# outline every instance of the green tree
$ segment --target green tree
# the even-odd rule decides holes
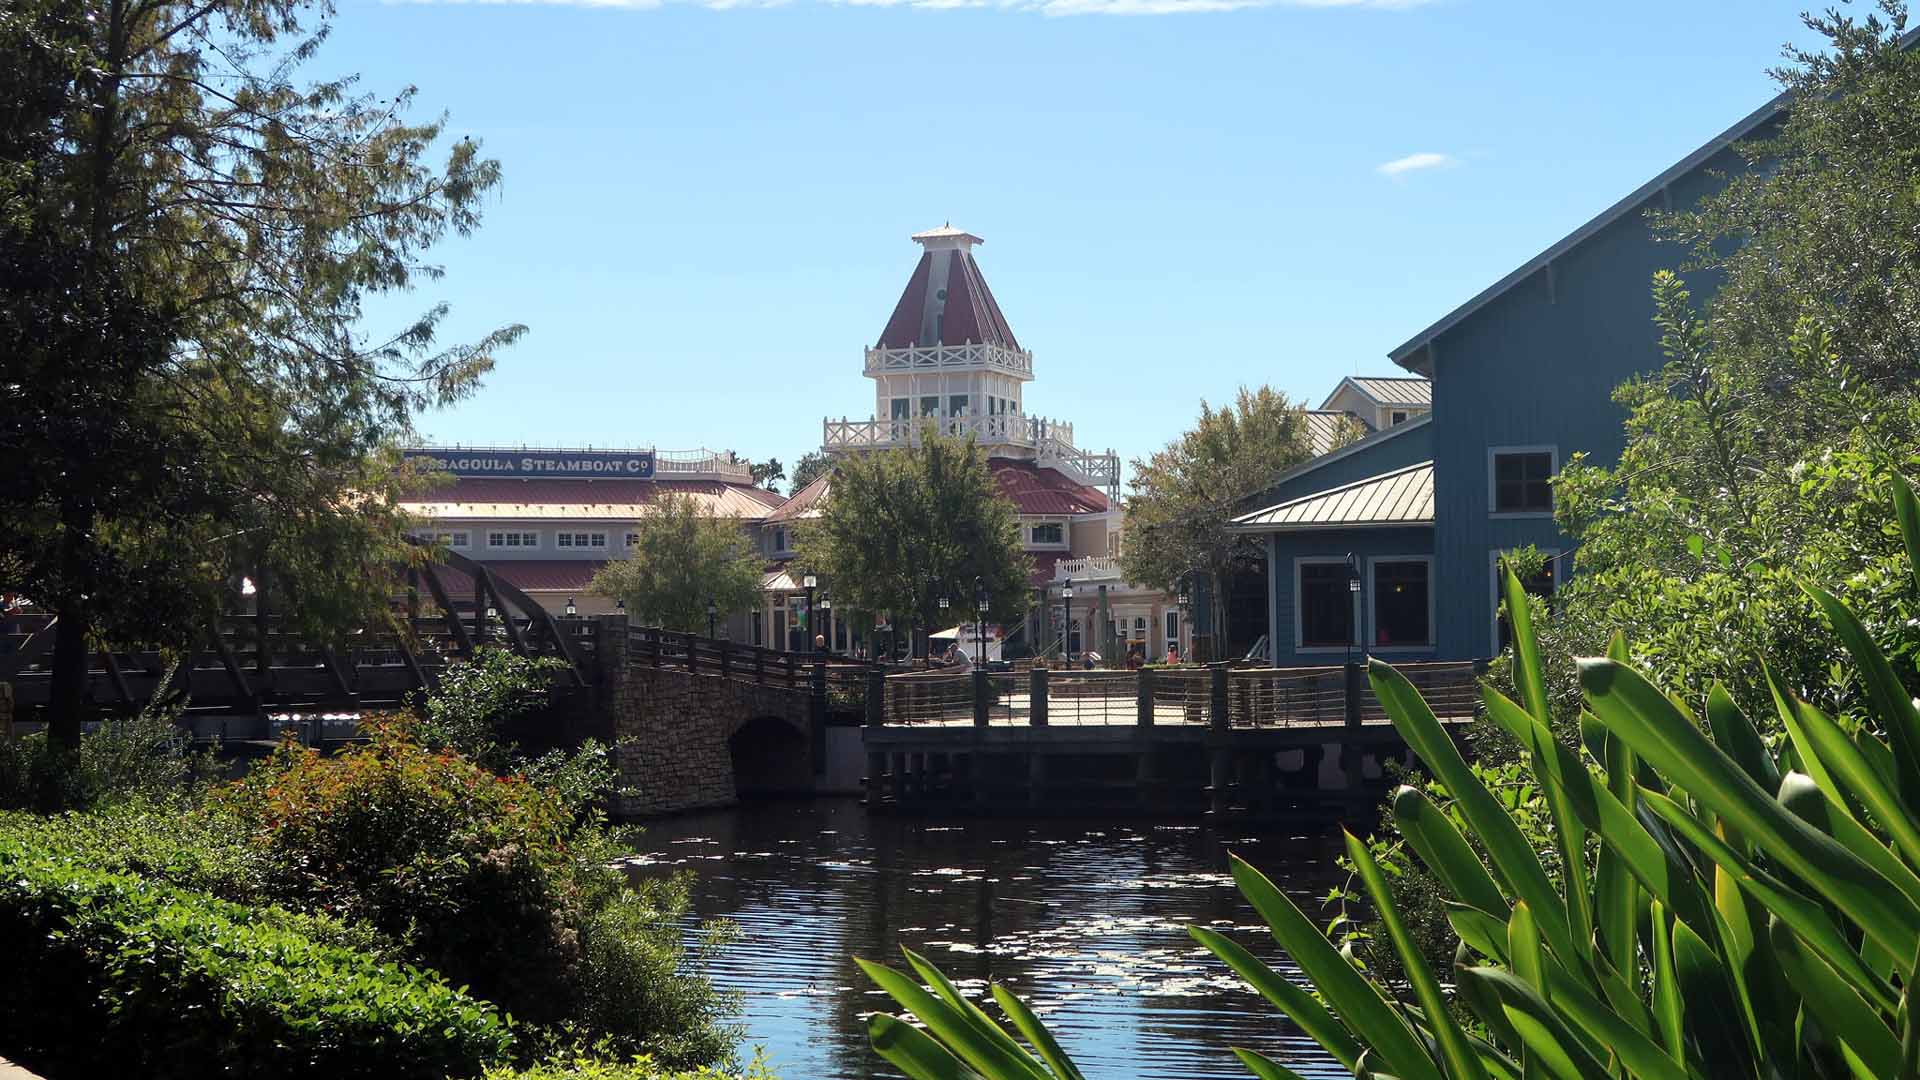
[[[1314,456],[1303,410],[1283,393],[1264,385],[1256,391],[1242,387],[1232,405],[1216,410],[1204,402],[1196,426],[1147,459],[1132,461],[1131,494],[1126,504],[1122,569],[1129,581],[1173,591],[1184,576],[1197,571],[1205,577],[1212,599],[1212,636],[1222,642],[1228,622],[1227,582],[1232,573],[1261,559],[1259,542],[1228,530],[1227,524],[1247,495],[1269,485],[1276,474]]]
[[[683,632],[706,632],[709,600],[724,615],[754,606],[759,599],[763,562],[737,520],[709,516],[692,496],[670,495],[654,503],[655,511],[635,524],[636,537],[627,559],[610,561],[593,577],[592,591],[624,600],[630,615],[641,622]]]
[[[416,482],[390,447],[409,435],[414,414],[467,394],[520,327],[508,327],[467,346],[434,348],[439,306],[384,339],[363,332],[363,298],[437,277],[421,256],[448,231],[469,233],[499,170],[470,139],[452,143],[441,166],[428,164],[444,126],[408,122],[414,91],[383,97],[361,91],[354,77],[297,85],[294,76],[324,36],[330,10],[286,0],[21,0],[0,13],[0,109],[10,120],[0,142],[0,189],[9,253],[0,312],[0,445],[11,474],[0,486],[0,544],[7,581],[57,613],[52,728],[62,742],[78,737],[88,652],[103,640],[181,642],[210,616],[245,572],[274,583],[272,595],[316,632],[340,628],[384,607],[391,564],[406,557],[397,498]]]
[[[1015,626],[1031,606],[1030,563],[1022,548],[1015,508],[999,489],[987,467],[985,455],[972,440],[938,435],[929,425],[909,448],[846,456],[836,461],[832,492],[818,517],[797,533],[798,561],[824,579],[838,610],[849,607],[862,612],[914,618],[922,627],[932,627],[943,617],[937,601],[946,596],[953,605],[944,617],[957,622],[971,614],[976,579],[990,593],[989,622]]]
[[[1807,23],[1828,38],[1824,52],[1793,51],[1779,76],[1791,97],[1774,135],[1739,149],[1750,167],[1693,209],[1656,216],[1660,231],[1692,253],[1683,272],[1720,283],[1703,305],[1676,274],[1659,274],[1652,289],[1666,362],[1662,370],[1622,386],[1615,396],[1628,410],[1626,449],[1613,469],[1572,462],[1557,483],[1561,525],[1579,541],[1574,576],[1544,624],[1550,652],[1593,653],[1616,625],[1626,633],[1640,659],[1695,694],[1720,679],[1742,705],[1763,716],[1771,700],[1761,661],[1800,693],[1828,706],[1845,706],[1860,693],[1850,675],[1835,675],[1839,645],[1795,581],[1810,578],[1834,582],[1890,654],[1911,658],[1920,648],[1920,599],[1903,571],[1886,488],[1893,470],[1913,467],[1920,438],[1920,146],[1920,57],[1899,47],[1905,11],[1888,3],[1885,18],[1812,17]],[[1575,716],[1578,696],[1571,666],[1561,664],[1554,679],[1563,717]]]
[[[796,494],[821,475],[830,471],[832,466],[831,459],[822,451],[810,451],[802,456],[794,468],[789,489],[789,496]]]
[[[785,467],[778,458],[771,458],[766,462],[749,464],[753,485],[760,488],[772,490],[775,484],[785,478]]]

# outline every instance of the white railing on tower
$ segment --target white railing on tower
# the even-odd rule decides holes
[[[1039,464],[1059,469],[1082,483],[1104,488],[1110,497],[1117,497],[1120,477],[1119,458],[1113,451],[1097,452],[1080,450],[1073,443],[1073,426],[1066,422],[1016,414],[990,414],[971,416],[907,419],[823,420],[823,448],[828,451],[887,449],[913,445],[924,425],[931,424],[946,436],[971,437],[984,447],[1011,446],[1034,451]]]
[[[1096,580],[1119,579],[1122,575],[1119,558],[1107,556],[1088,556],[1073,559],[1061,560],[1055,564],[1054,580],[1059,581],[1067,579],[1082,580]]]
[[[885,373],[916,372],[987,368],[1002,370],[1022,379],[1032,379],[1033,357],[1031,351],[1011,349],[1004,346],[980,343],[969,343],[961,345],[942,345],[868,348],[865,352],[865,373],[871,375]]]

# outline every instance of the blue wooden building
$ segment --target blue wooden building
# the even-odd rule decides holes
[[[1401,660],[1460,660],[1494,655],[1504,644],[1495,595],[1495,562],[1501,552],[1529,544],[1554,557],[1530,589],[1552,590],[1571,565],[1571,542],[1555,527],[1550,479],[1576,451],[1609,465],[1624,447],[1623,412],[1611,399],[1616,385],[1662,365],[1650,289],[1653,274],[1684,261],[1683,249],[1655,241],[1645,211],[1691,204],[1717,184],[1715,177],[1744,167],[1732,144],[1765,136],[1784,102],[1778,97],[1388,353],[1411,376],[1431,380],[1431,408],[1283,473],[1235,519],[1235,528],[1267,537],[1270,651],[1276,666],[1328,664],[1362,652]],[[1696,297],[1710,292],[1712,282],[1691,280]]]

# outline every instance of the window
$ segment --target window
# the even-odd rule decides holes
[[[1509,620],[1501,612],[1503,600],[1502,577],[1499,565],[1500,552],[1494,552],[1491,557],[1492,569],[1492,599],[1495,625],[1494,650],[1496,655],[1504,651],[1512,642],[1512,630]],[[1557,572],[1556,563],[1558,552],[1542,551],[1546,558],[1540,571],[1522,579],[1523,588],[1530,596],[1551,597],[1557,590]]]
[[[607,534],[603,532],[563,532],[556,533],[556,546],[560,548],[587,549],[595,549],[604,550],[607,545]]]
[[[1296,602],[1298,630],[1297,647],[1304,649],[1348,648],[1355,643],[1354,616],[1358,597],[1351,591],[1348,565],[1342,560],[1299,562]]]
[[[1001,398],[990,396],[987,399],[989,406],[989,411],[990,415],[998,415],[1002,412],[1001,405]]]
[[[1082,651],[1081,644],[1081,623],[1080,619],[1073,619],[1070,624],[1067,649],[1069,653],[1078,653]]]
[[[935,395],[920,397],[920,416],[925,417],[937,417],[939,409],[939,397]]]
[[[911,401],[907,398],[894,398],[889,401],[890,411],[890,418],[897,421],[910,419]]]
[[[969,399],[967,395],[950,395],[948,399],[948,415],[952,417],[963,417],[967,415]]]
[[[1136,616],[1134,620],[1133,629],[1133,640],[1145,643],[1147,635],[1147,619],[1143,616]]]
[[[495,531],[488,533],[487,546],[491,549],[525,549],[538,548],[540,545],[538,532]]]
[[[762,646],[764,642],[764,612],[756,610],[750,613],[749,619],[750,633],[750,643],[755,646]]]
[[[426,531],[415,533],[415,537],[421,541],[447,547],[456,550],[468,549],[471,545],[471,532],[463,531],[440,532]]]
[[[774,530],[773,539],[773,550],[776,552],[783,552],[788,550],[787,530],[783,527],[778,527]]]
[[[1031,543],[1036,545],[1045,544],[1061,544],[1065,542],[1063,526],[1059,523],[1047,523],[1032,526],[1031,533]]]
[[[1175,610],[1165,612],[1165,643],[1168,649],[1176,648],[1179,640],[1179,612]]]
[[[1493,513],[1510,514],[1550,514],[1554,508],[1550,481],[1554,471],[1554,451],[1550,448],[1517,448],[1492,451],[1492,483],[1491,504]]]
[[[1373,584],[1372,595],[1374,644],[1383,648],[1427,647],[1432,645],[1431,560],[1427,558],[1377,559],[1372,562]]]
[[[626,534],[625,546],[630,549],[638,544],[640,537],[638,533],[630,532]]]
[[[1407,421],[1409,417],[1408,411],[1400,410],[1395,410],[1390,413],[1390,422],[1389,426],[1397,426]]]

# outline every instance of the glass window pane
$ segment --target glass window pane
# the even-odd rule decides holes
[[[1374,623],[1377,646],[1421,646],[1431,644],[1431,630],[1429,612],[1429,565],[1425,560],[1396,562],[1381,562],[1374,565]]]
[[[1299,645],[1305,647],[1337,647],[1353,644],[1352,610],[1353,600],[1349,585],[1348,569],[1344,563],[1311,563],[1300,566],[1300,594],[1296,601],[1300,615],[1301,639]]]

